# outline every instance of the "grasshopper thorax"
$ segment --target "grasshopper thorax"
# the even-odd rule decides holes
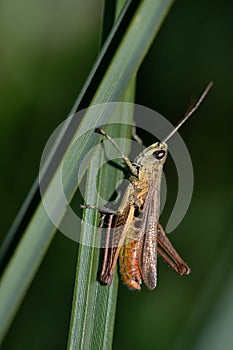
[[[156,164],[156,165],[160,164],[162,165],[165,163],[168,151],[167,144],[163,142],[158,142],[151,145],[147,148],[142,151],[135,160],[135,163],[139,164],[141,166],[148,166]]]

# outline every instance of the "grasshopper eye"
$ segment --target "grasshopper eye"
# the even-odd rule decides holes
[[[159,160],[163,159],[166,153],[165,150],[158,150],[154,152],[153,153],[153,157],[154,155],[155,159]]]

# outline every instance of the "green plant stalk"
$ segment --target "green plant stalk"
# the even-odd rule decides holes
[[[129,24],[127,31],[112,60],[98,88],[91,104],[94,105],[100,103],[115,101],[119,101],[126,89],[130,81],[135,75],[153,40],[173,1],[171,0],[144,0],[141,4],[132,20]],[[2,341],[24,297],[50,243],[54,236],[56,229],[51,222],[41,202],[37,208],[19,244],[2,277],[0,287],[0,342]],[[71,199],[75,192],[78,185],[75,172],[75,165],[80,163],[86,150],[86,146],[92,147],[97,143],[97,139],[93,140],[93,132],[87,133],[79,150],[74,147],[72,151],[68,147],[69,157],[66,153],[63,158],[67,157],[67,171],[64,172],[64,179],[66,190],[67,198]],[[93,125],[97,125],[103,121],[101,112],[93,115],[89,110],[83,119],[78,132],[84,129],[93,130]],[[53,178],[46,192],[45,197],[53,188],[54,180]],[[59,208],[61,221],[65,213],[65,208]],[[59,201],[54,201],[55,210]],[[62,166],[62,161],[58,168],[58,172]]]
[[[89,246],[89,247],[80,244],[78,257],[72,310],[68,343],[68,349],[111,349],[113,336],[117,297],[118,285],[118,277],[115,271],[112,283],[109,287],[104,286],[99,283],[99,276],[100,264],[99,255],[100,249]],[[122,174],[115,168],[106,166],[100,170],[97,190],[93,188],[93,176],[98,176],[98,164],[103,156],[103,154],[97,152],[91,162],[88,175],[86,190],[86,197],[90,203],[97,203],[98,199],[96,194],[96,190],[105,198],[109,198],[109,196],[114,190],[114,186],[120,179]],[[121,126],[110,125],[108,131],[112,137],[130,137],[130,127],[125,128]],[[133,102],[135,93],[135,79],[132,79],[121,101]],[[98,219],[98,213],[91,210],[84,213],[89,216],[89,222],[96,224]],[[119,116],[119,123],[127,118],[129,123],[132,122],[133,114],[132,108],[129,113],[125,113]],[[117,1],[117,6],[115,18],[119,15],[120,10],[125,1]],[[82,235],[85,235],[89,229],[84,222]],[[95,239],[95,228],[93,227],[92,234],[94,244]],[[123,144],[125,154],[129,151]],[[110,6],[106,0],[105,6]],[[103,20],[103,25],[107,21]],[[105,32],[105,27],[102,31]]]
[[[68,349],[111,349],[113,336],[118,283],[118,278],[115,270],[112,286],[108,287],[101,285],[98,280],[99,276],[99,249],[80,245],[77,267],[73,302]],[[93,188],[93,177],[98,177],[98,165],[103,154],[96,152],[95,157],[92,159],[88,173],[86,198],[89,203],[97,203],[97,197],[96,193],[100,191],[101,195],[105,198],[109,198],[114,190],[116,184],[122,177],[122,172],[111,166],[104,167],[101,171],[99,178],[98,189]],[[123,140],[130,137],[131,132],[130,127],[118,126],[113,125],[108,128],[108,132],[114,137],[122,137],[121,149],[127,154],[129,150]],[[133,113],[133,105],[126,105],[125,111],[119,118],[119,123],[128,121],[132,125]],[[85,221],[92,224],[97,224],[98,220],[98,212],[94,210],[85,210]],[[135,79],[133,79],[122,99],[129,102],[134,100],[135,84]],[[82,235],[88,235],[90,228],[84,222],[82,231]],[[95,241],[95,229],[93,226],[92,234],[92,245]]]

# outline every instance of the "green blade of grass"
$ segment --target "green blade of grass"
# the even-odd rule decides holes
[[[79,250],[72,309],[68,345],[68,349],[80,349],[84,348],[93,349],[111,349],[114,331],[114,327],[118,286],[118,278],[115,272],[112,283],[110,287],[105,287],[98,282],[99,262],[99,254],[100,250],[89,246],[79,245]],[[101,192],[101,195],[109,198],[109,193],[113,193],[115,185],[120,179],[122,174],[116,169],[107,168],[101,169],[101,174],[99,178],[98,188],[92,188],[93,181],[92,180],[93,176],[97,176],[96,166],[99,162],[102,155],[97,153],[91,163],[89,169],[89,173],[87,187],[87,196],[92,203],[97,202],[96,190]],[[122,7],[125,1],[117,1],[117,5],[111,1],[106,0],[105,7],[102,33],[106,36],[106,31],[109,26],[109,11],[115,19],[119,14]],[[117,126],[113,125],[109,131],[112,136],[117,137],[129,137],[131,130],[121,125]],[[132,79],[121,101],[133,102],[135,95],[135,79]],[[128,122],[132,122],[133,112],[132,107],[129,113],[122,113],[119,119],[119,124],[123,118],[127,118]],[[89,218],[96,223],[97,215],[96,211],[87,213],[93,217]],[[122,150],[126,155],[129,150],[122,144]],[[84,224],[82,234],[85,235],[88,228]],[[92,236],[95,241],[95,229],[93,229]],[[112,6],[116,12],[115,17],[110,6]],[[106,19],[107,15],[108,21]]]
[[[91,104],[95,104],[114,101],[118,101],[126,90],[127,86],[132,78],[136,73],[173,1],[171,0],[143,0],[135,15],[129,24],[126,32],[94,96]],[[4,335],[9,327],[28,288],[54,235],[56,228],[52,225],[41,202],[34,213],[30,222],[26,228],[24,235],[20,242],[1,279],[0,292],[0,341],[2,341]],[[67,158],[67,169],[64,173],[64,182],[66,189],[67,198],[71,199],[74,194],[78,184],[75,174],[75,170],[82,159],[87,147],[92,147],[98,142],[97,138],[93,138],[93,132],[88,132],[85,136],[82,143],[78,149],[74,147],[71,151],[68,146],[69,155]],[[89,130],[102,121],[102,113],[93,114],[88,112],[82,122],[78,131]],[[53,177],[46,194],[53,189],[54,179]],[[65,208],[60,208],[60,220],[64,216]],[[56,200],[54,204],[55,210],[58,205]],[[62,163],[58,166],[62,168]]]
[[[109,35],[106,37],[107,33],[103,33],[102,38],[107,40],[102,41],[103,46],[79,95],[70,113],[72,115],[78,111],[90,105],[96,91],[117,48],[124,34],[128,24],[131,20],[136,10],[140,0],[128,0]],[[1,274],[13,254],[14,250],[22,236],[24,231],[28,224],[36,208],[40,201],[39,179],[37,178],[34,183],[7,235],[0,249],[0,274]],[[50,152],[50,157],[44,166],[43,175],[47,183],[50,181],[60,161],[63,154],[62,150],[63,150],[67,147],[66,140],[70,140],[77,127],[76,118],[70,118],[63,130],[57,138],[56,143]],[[112,26],[114,22],[115,1],[110,3],[108,8],[106,9],[105,18],[108,17],[108,26]],[[109,9],[111,5],[114,10]]]
[[[72,310],[68,349],[111,349],[112,345],[118,284],[118,279],[116,271],[115,273],[111,287],[102,286],[98,281],[99,259],[99,249],[80,245],[79,250],[78,260]],[[97,199],[96,190],[99,191],[104,198],[109,198],[114,189],[116,184],[122,176],[122,172],[115,168],[109,166],[102,169],[101,174],[99,177],[98,189],[93,188],[93,180],[97,175],[101,154],[96,153],[90,164],[87,185],[87,201],[90,203],[97,203]],[[108,128],[108,132],[114,137],[122,137],[121,148],[126,155],[129,151],[123,139],[130,137],[131,129],[129,126],[121,125],[117,126],[113,125]],[[133,115],[133,109],[132,105],[126,105],[124,111],[119,118],[119,123],[126,123],[126,118],[129,123],[132,123]],[[135,79],[133,79],[130,84],[122,100],[133,102],[135,90]],[[96,224],[97,220],[97,212],[92,210],[87,210],[85,219],[90,223],[91,222]],[[84,236],[88,234],[89,226],[84,224],[82,232]],[[91,234],[94,244],[95,238],[95,228]]]

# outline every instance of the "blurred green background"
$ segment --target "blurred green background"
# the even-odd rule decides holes
[[[232,67],[233,57],[232,35],[233,31],[232,13],[233,5],[230,1],[180,1],[175,2],[152,48],[138,74],[136,102],[152,108],[165,116],[175,125],[185,111],[191,97],[199,94],[210,80],[214,80],[214,87],[194,118],[182,128],[181,134],[189,150],[194,167],[195,185],[192,201],[184,220],[170,237],[175,246],[192,268],[192,274],[186,278],[177,276],[163,261],[159,260],[159,285],[152,293],[144,287],[140,293],[133,293],[120,283],[114,342],[114,349],[193,349],[233,349],[233,343],[233,267],[233,232],[231,225],[233,202],[232,169],[233,125],[232,121],[233,103],[232,93],[233,81]],[[4,238],[38,172],[41,154],[49,135],[69,113],[97,55],[101,20],[101,0],[40,2],[32,0],[10,1],[2,0],[0,6],[0,82],[0,111],[1,115],[0,150],[2,195],[1,220],[1,243]],[[77,245],[58,232],[1,349],[65,349],[68,333],[77,250]],[[169,184],[178,186],[174,166],[171,160],[166,164],[166,176]],[[173,194],[161,221],[165,223],[173,204]],[[172,193],[177,190],[170,187]]]

